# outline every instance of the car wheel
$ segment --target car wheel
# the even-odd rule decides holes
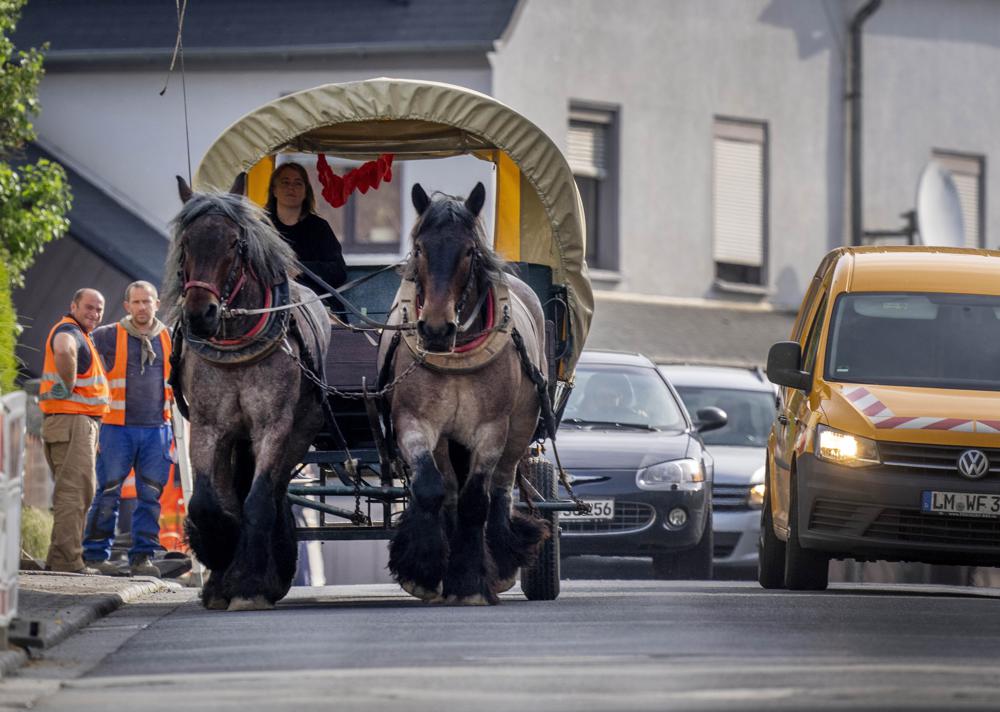
[[[556,600],[560,591],[560,549],[558,511],[546,511],[539,514],[550,524],[551,536],[541,545],[536,562],[530,566],[522,567],[520,573],[522,593],[530,600]],[[524,475],[528,482],[547,500],[552,501],[558,499],[558,481],[553,464],[542,457],[530,457],[524,463]],[[526,500],[527,494],[521,493],[522,500]]]
[[[773,515],[771,502],[769,477],[765,476],[766,487],[764,501],[761,513],[761,519],[758,543],[758,582],[764,589],[783,589],[785,582],[785,569],[786,545],[774,534]]]
[[[670,553],[654,554],[652,562],[654,578],[677,580],[683,579],[698,580],[711,579],[713,570],[714,537],[713,532],[712,513],[710,508],[706,519],[704,532],[699,542],[694,548],[677,553]]]
[[[789,533],[785,548],[785,587],[791,590],[824,590],[828,587],[829,567],[829,558],[820,552],[803,548],[798,540],[799,516],[799,505],[796,485],[793,478],[789,516]]]

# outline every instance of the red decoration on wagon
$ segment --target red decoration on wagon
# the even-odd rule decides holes
[[[336,175],[329,166],[324,154],[319,154],[317,160],[317,170],[319,179],[323,187],[322,194],[323,198],[334,208],[342,207],[350,196],[356,189],[365,195],[369,189],[377,189],[382,182],[390,182],[392,178],[392,168],[393,154],[381,154],[377,160],[369,161],[341,176]]]

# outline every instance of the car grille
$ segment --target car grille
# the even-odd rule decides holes
[[[731,555],[739,542],[741,535],[739,532],[717,532],[713,534],[713,557],[717,559],[727,558]]]
[[[914,510],[885,509],[864,533],[866,537],[933,544],[973,545],[995,547],[1000,546],[1000,520],[968,517],[957,517],[927,514]]]
[[[578,534],[623,533],[642,530],[650,525],[655,517],[655,511],[652,506],[642,503],[637,503],[616,501],[614,515],[611,520],[572,521],[560,520],[560,528],[563,533]]]
[[[851,503],[821,499],[817,499],[810,516],[809,529],[814,531],[839,532],[852,529],[856,529],[861,526],[858,515],[861,505]]]
[[[957,461],[962,452],[971,448],[964,446],[946,446],[885,442],[879,442],[878,447],[881,458],[885,466],[908,471],[919,470],[936,473],[947,472],[958,474]],[[1000,448],[972,448],[982,450],[990,462],[989,473],[1000,474]]]
[[[879,507],[865,504],[822,499],[817,499],[810,515],[809,526],[810,531],[834,533],[849,533],[877,540],[925,544],[945,544],[969,546],[1000,547],[1000,519],[993,519],[926,514],[917,510]]]
[[[748,509],[748,499],[750,488],[745,485],[737,485],[717,484],[713,483],[712,490],[712,505],[715,510],[727,510]]]

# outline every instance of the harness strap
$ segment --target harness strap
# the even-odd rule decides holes
[[[198,280],[189,280],[184,283],[183,292],[187,292],[189,288],[195,287],[204,289],[208,291],[221,301],[222,298],[218,289],[214,284]]]
[[[172,349],[169,358],[171,368],[168,382],[174,392],[174,400],[180,413],[184,418],[189,420],[189,407],[183,393],[181,372],[182,368],[181,354],[184,330],[179,320],[172,329]]]
[[[511,331],[511,337],[520,359],[523,369],[535,387],[539,397],[540,409],[539,421],[535,434],[535,439],[543,439],[547,437],[554,441],[557,429],[546,378],[528,356],[523,338],[515,327],[514,327]]]

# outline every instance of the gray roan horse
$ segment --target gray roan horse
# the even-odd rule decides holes
[[[192,551],[212,572],[201,593],[206,608],[245,610],[269,608],[289,591],[296,567],[297,550],[293,518],[286,494],[293,467],[300,462],[324,421],[320,389],[303,376],[296,358],[309,365],[322,364],[329,344],[329,320],[318,300],[292,310],[227,318],[223,307],[251,309],[312,300],[314,293],[290,280],[295,257],[261,211],[243,196],[242,175],[230,193],[195,193],[178,177],[183,208],[173,222],[173,243],[168,257],[164,298],[178,316],[183,345],[172,375],[181,381],[174,385],[186,400],[191,429],[189,450],[196,480],[186,525]]]
[[[380,351],[380,371],[397,380],[389,405],[397,446],[412,472],[411,499],[390,545],[389,571],[406,591],[426,601],[472,604],[497,604],[499,593],[513,586],[519,567],[530,564],[550,532],[545,521],[513,511],[511,494],[517,467],[532,440],[539,414],[539,397],[509,337],[493,359],[471,371],[462,371],[464,353],[457,354],[455,370],[430,367],[433,354],[462,352],[464,342],[481,340],[488,334],[492,305],[488,294],[504,284],[509,293],[511,324],[519,331],[532,362],[545,374],[544,316],[537,296],[524,282],[503,271],[504,263],[485,243],[478,216],[486,197],[480,182],[465,201],[444,196],[431,200],[418,183],[411,194],[419,218],[412,232],[413,246],[390,323],[416,318],[419,347],[391,346],[384,336]],[[399,305],[409,280],[416,287],[415,314],[404,315]],[[415,358],[421,366],[409,369]]]

